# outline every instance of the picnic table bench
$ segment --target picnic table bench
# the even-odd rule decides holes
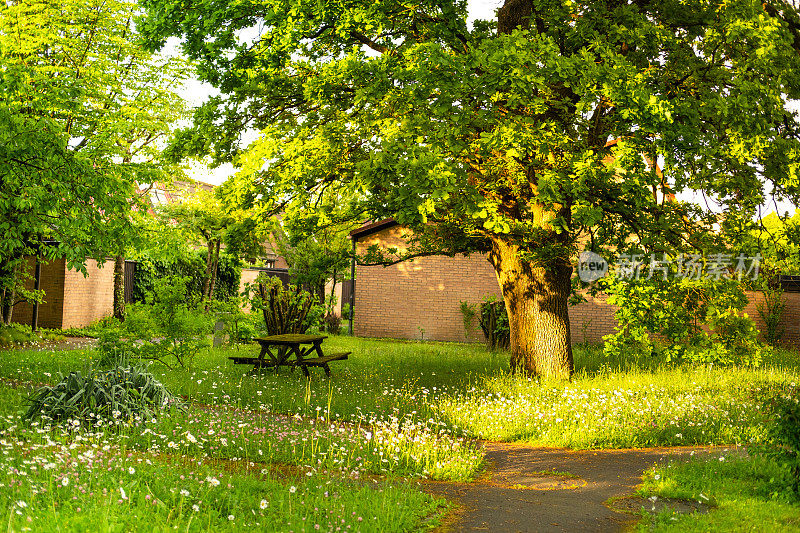
[[[336,353],[325,355],[322,350],[322,341],[328,336],[297,334],[282,334],[254,339],[262,346],[258,357],[228,357],[236,364],[246,364],[253,365],[253,372],[266,368],[273,367],[277,370],[281,366],[288,366],[293,371],[295,367],[300,367],[307,378],[310,374],[307,367],[322,367],[329,377],[331,373],[328,363],[332,361],[347,359],[351,352]],[[295,359],[290,359],[293,354]],[[313,354],[317,356],[309,358]]]

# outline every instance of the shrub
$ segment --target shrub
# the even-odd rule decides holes
[[[765,410],[769,418],[767,422],[768,430],[768,440],[763,446],[753,448],[754,453],[768,457],[776,461],[786,469],[788,475],[785,480],[772,479],[773,483],[777,484],[780,490],[789,490],[796,496],[800,496],[800,392],[793,386],[787,386],[784,390],[765,400]]]
[[[462,316],[465,333],[465,338],[469,339],[474,329],[474,325],[476,312],[476,304],[471,304],[465,301],[460,301],[460,309]]]
[[[180,405],[180,401],[149,373],[142,369],[134,367],[119,367],[108,371],[94,372],[86,376],[78,372],[72,372],[53,387],[47,386],[40,388],[29,400],[30,406],[24,415],[25,419],[32,420],[42,417],[55,421],[76,420],[90,424],[100,419],[136,425],[156,417],[168,405]]]
[[[296,287],[291,285],[285,288],[282,281],[276,277],[269,277],[261,273],[254,284],[250,284],[247,288],[252,308],[261,311],[263,316],[267,334],[272,335],[296,333],[294,334],[305,333],[312,323],[319,323],[323,307],[318,306],[317,313],[311,313],[313,305],[313,299],[310,293],[300,290]]]
[[[196,309],[196,301],[189,296],[187,286],[190,281],[188,277],[168,277],[155,281],[154,292],[148,294],[146,304],[137,303],[129,306],[126,321],[119,326],[107,328],[100,337],[101,364],[124,364],[133,359],[156,360],[170,368],[176,364],[182,367],[189,366],[197,352],[209,345],[208,336],[211,329],[212,316]]]
[[[255,313],[247,313],[241,308],[242,300],[239,296],[226,301],[214,301],[212,305],[212,309],[217,320],[222,322],[230,343],[235,344],[246,343],[263,333],[263,327],[260,317]]]
[[[341,330],[341,324],[342,320],[340,316],[334,313],[328,313],[324,319],[325,327],[325,331],[332,334],[336,335],[340,334]]]
[[[188,277],[188,293],[192,299],[199,299],[202,294],[203,279],[206,271],[206,264],[205,259],[207,252],[201,250],[167,260],[157,259],[145,254],[140,255],[133,258],[137,263],[134,273],[133,298],[135,302],[143,302],[147,300],[147,295],[155,290],[156,281],[170,276]],[[241,272],[239,259],[221,252],[219,259],[218,272],[212,299],[225,300],[238,295]]]
[[[741,312],[747,301],[741,286],[734,279],[715,279],[711,278],[670,280],[652,279],[624,280],[612,277],[602,280],[601,285],[604,291],[609,294],[608,302],[618,306],[615,316],[618,325],[614,334],[605,336],[605,355],[618,358],[627,355],[650,355],[660,351],[667,356],[667,360],[678,359],[687,361],[720,364],[738,363],[757,366],[767,350],[757,342],[758,332],[752,320]],[[661,349],[658,342],[666,342],[666,347]]]
[[[494,350],[498,348],[507,349],[510,344],[510,332],[508,316],[504,301],[498,301],[493,295],[488,297],[480,306],[480,325],[483,331],[489,349]]]
[[[33,333],[31,326],[23,324],[12,323],[8,325],[0,324],[0,346],[6,346],[21,345],[49,340],[60,340],[64,338],[63,332],[59,330],[48,330],[41,328]]]
[[[767,269],[767,274],[763,279],[761,286],[761,291],[765,300],[757,306],[757,311],[764,322],[767,329],[763,332],[765,340],[769,345],[774,346],[778,343],[784,334],[784,328],[780,325],[786,309],[786,304],[783,297],[784,295],[780,282],[780,276],[778,272]]]

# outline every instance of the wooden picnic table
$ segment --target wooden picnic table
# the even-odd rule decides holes
[[[282,334],[254,339],[262,346],[258,357],[228,357],[236,364],[252,364],[254,372],[266,367],[273,367],[277,370],[281,366],[289,366],[293,371],[295,367],[300,367],[303,371],[305,376],[309,377],[308,367],[322,367],[330,377],[330,370],[328,363],[335,360],[347,359],[350,352],[337,353],[325,355],[322,350],[322,342],[328,336],[318,335],[292,334]],[[312,354],[316,356],[310,358]]]

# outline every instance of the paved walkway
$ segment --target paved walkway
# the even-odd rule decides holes
[[[690,455],[692,451],[698,454],[719,454],[730,449],[723,447],[701,448],[677,448],[573,451],[568,449],[540,448],[517,444],[485,442],[487,473],[476,482],[459,484],[440,482],[425,482],[423,490],[455,502],[460,507],[445,522],[438,532],[476,531],[497,533],[536,532],[619,532],[631,526],[637,521],[636,515],[612,509],[608,500],[630,495],[640,483],[643,472],[655,464]],[[618,507],[639,509],[641,505],[622,502]],[[542,472],[560,472],[572,475],[549,475]]]

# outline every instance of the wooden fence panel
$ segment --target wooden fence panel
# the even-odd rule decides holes
[[[137,262],[126,260],[124,266],[124,299],[125,303],[133,303],[134,301],[133,295],[134,283],[134,279]]]

